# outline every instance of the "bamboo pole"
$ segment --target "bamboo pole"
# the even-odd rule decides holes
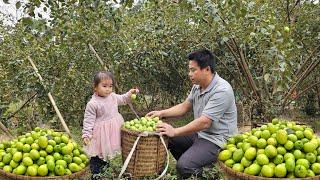
[[[2,122],[0,122],[0,126],[1,130],[7,134],[10,138],[14,138],[13,134],[6,128]]]
[[[57,106],[53,97],[50,92],[47,94],[51,103],[54,108],[56,113],[57,113],[59,119],[63,126],[65,130],[68,134],[68,135],[72,136],[71,135],[70,131],[63,118]],[[43,86],[42,82],[43,84],[43,79],[41,75],[39,73],[37,68],[31,58],[29,56],[27,57],[32,66],[40,81]]]
[[[90,50],[92,51],[98,60],[100,64],[105,70],[105,71],[109,71],[107,66],[106,65],[102,60],[98,54],[97,53],[93,46],[89,43],[88,45]],[[117,83],[114,83],[116,92],[119,92],[119,88]]]
[[[93,47],[89,42],[89,46],[88,44],[90,50],[92,51],[97,58],[100,64],[105,70],[106,71],[108,71],[108,69],[102,60]]]

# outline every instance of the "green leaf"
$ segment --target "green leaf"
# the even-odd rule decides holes
[[[21,2],[19,0],[15,5],[17,10],[18,9],[21,7]]]

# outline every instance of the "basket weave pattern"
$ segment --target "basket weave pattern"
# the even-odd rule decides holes
[[[238,172],[227,166],[223,163],[224,162],[219,161],[219,165],[222,170],[226,173],[226,175],[225,179],[232,180],[272,180],[270,179],[279,180],[291,180],[288,178],[270,178],[258,176],[255,176],[247,174],[240,172]],[[320,180],[320,176],[318,174],[318,176],[303,178],[297,178],[300,180]]]
[[[131,158],[126,171],[128,173],[133,177],[136,178],[147,176],[157,175],[157,174],[164,169],[166,158],[166,151],[158,135],[150,135],[148,136],[141,137]],[[123,161],[125,161],[133,146],[140,132],[135,132],[124,128],[121,128],[121,135],[122,157]],[[168,139],[164,137],[166,145],[168,144]]]

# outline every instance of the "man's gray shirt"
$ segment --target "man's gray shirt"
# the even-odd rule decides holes
[[[207,88],[201,92],[199,85],[194,85],[187,99],[191,103],[193,104],[194,118],[198,118],[203,115],[213,120],[210,128],[198,132],[198,137],[206,139],[221,147],[225,144],[228,138],[237,133],[237,111],[236,107],[234,94],[233,90],[231,86],[227,81],[223,79],[216,73],[213,79]]]

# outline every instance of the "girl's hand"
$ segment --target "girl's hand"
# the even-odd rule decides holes
[[[88,138],[83,138],[83,142],[85,145],[89,145],[91,140]]]
[[[139,89],[135,88],[132,89],[131,88],[129,92],[132,94],[136,94],[139,93]]]

